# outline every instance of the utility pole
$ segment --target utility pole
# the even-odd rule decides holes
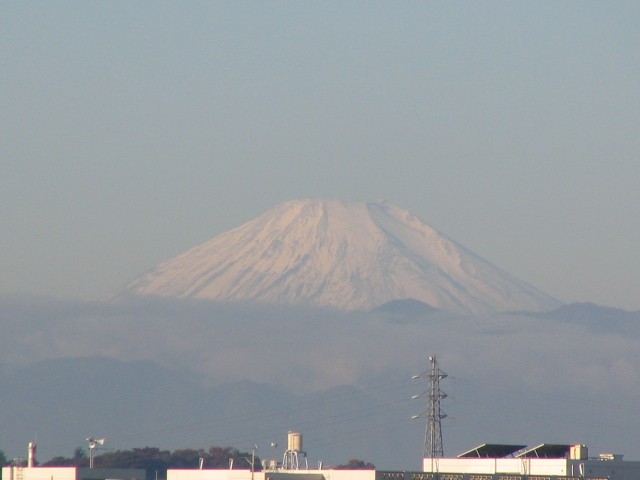
[[[411,397],[414,398],[427,397],[427,409],[422,414],[412,416],[414,419],[426,416],[427,420],[425,432],[424,449],[424,458],[430,458],[432,461],[432,472],[433,470],[433,459],[443,457],[443,447],[441,421],[447,415],[441,411],[441,400],[448,396],[440,388],[440,380],[446,378],[448,375],[439,368],[435,355],[431,355],[429,359],[431,365],[429,371],[413,376],[414,379],[424,377],[428,377],[428,391]]]

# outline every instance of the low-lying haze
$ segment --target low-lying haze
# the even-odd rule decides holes
[[[17,456],[32,434],[37,433],[42,461],[54,455],[68,455],[89,435],[107,436],[113,449],[156,445],[162,448],[253,445],[256,441],[265,446],[294,429],[302,430],[311,458],[335,465],[352,457],[364,457],[382,468],[418,469],[425,421],[408,419],[426,408],[422,400],[410,400],[411,395],[425,391],[427,383],[409,378],[428,369],[427,354],[437,354],[441,366],[450,376],[441,386],[449,395],[442,407],[450,415],[443,423],[446,454],[454,455],[483,442],[587,443],[593,451],[614,451],[635,459],[640,456],[635,440],[639,428],[633,421],[640,385],[639,314],[587,305],[570,305],[553,314],[522,314],[475,317],[428,314],[340,313],[333,311],[161,299],[132,299],[115,303],[85,303],[3,298],[0,304],[4,343],[0,356],[5,382],[5,428],[16,428],[1,447],[10,455]],[[19,403],[23,391],[31,393],[28,404]]]

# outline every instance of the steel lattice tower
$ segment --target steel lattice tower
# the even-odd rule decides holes
[[[413,377],[413,378],[428,377],[428,391],[423,394],[415,395],[414,399],[427,394],[427,410],[422,414],[414,416],[415,419],[426,415],[427,421],[425,432],[424,451],[424,458],[443,458],[443,447],[441,421],[447,415],[441,411],[441,400],[447,397],[446,393],[440,389],[440,380],[446,378],[447,374],[440,369],[437,362],[436,357],[433,355],[429,357],[431,364],[430,371]]]

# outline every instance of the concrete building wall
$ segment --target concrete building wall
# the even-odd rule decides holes
[[[520,458],[441,458],[439,459],[425,459],[423,471],[433,473],[470,473],[483,474],[510,473],[524,475],[566,475],[567,459],[542,459]]]
[[[585,476],[606,477],[615,480],[636,480],[640,479],[640,461],[629,461],[593,460],[588,460],[590,461],[584,462]]]
[[[376,470],[335,470],[329,469],[320,471],[326,480],[376,480]]]
[[[96,468],[92,469],[88,468],[78,468],[78,480],[104,480],[108,479],[113,480],[146,480],[146,471],[143,469],[128,469],[106,468]]]
[[[3,467],[2,472],[2,480],[77,480],[77,467]]]
[[[95,469],[71,467],[3,467],[2,472],[2,480],[104,480],[108,479],[119,480],[146,480],[146,474],[145,470],[139,469],[113,469],[95,468]]]
[[[211,469],[194,470],[184,469],[169,469],[167,472],[167,480],[284,480],[376,480],[376,470],[370,470],[281,470],[253,472],[253,478],[251,470]]]
[[[496,472],[496,459],[484,458],[465,458],[461,459],[455,458],[436,458],[438,459],[425,458],[423,464],[423,471],[433,473],[437,472],[444,473],[467,473],[492,474]]]
[[[190,469],[167,469],[167,480],[252,480],[252,473],[250,470],[230,469],[204,469],[200,470]],[[260,471],[261,472],[253,472],[253,480],[265,480],[264,472]]]
[[[564,459],[528,458],[442,458],[433,460],[429,459],[424,459],[424,471],[430,473],[472,475],[494,475],[507,474],[525,476],[563,477],[577,477],[608,478],[612,480],[640,480],[640,461],[624,461],[620,458],[611,460],[595,459],[576,460]]]
[[[569,460],[565,459],[554,459],[532,458],[530,461],[530,471],[525,473],[532,475],[548,475],[567,476]]]

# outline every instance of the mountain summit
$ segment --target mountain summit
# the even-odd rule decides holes
[[[323,306],[346,310],[369,310],[394,300],[415,299],[437,309],[466,314],[479,314],[518,310],[542,311],[558,307],[560,302],[499,269],[423,222],[412,214],[389,203],[353,203],[319,200],[301,200],[284,203],[268,211],[258,218],[175,257],[131,282],[126,289],[129,294],[228,301],[246,301]]]

